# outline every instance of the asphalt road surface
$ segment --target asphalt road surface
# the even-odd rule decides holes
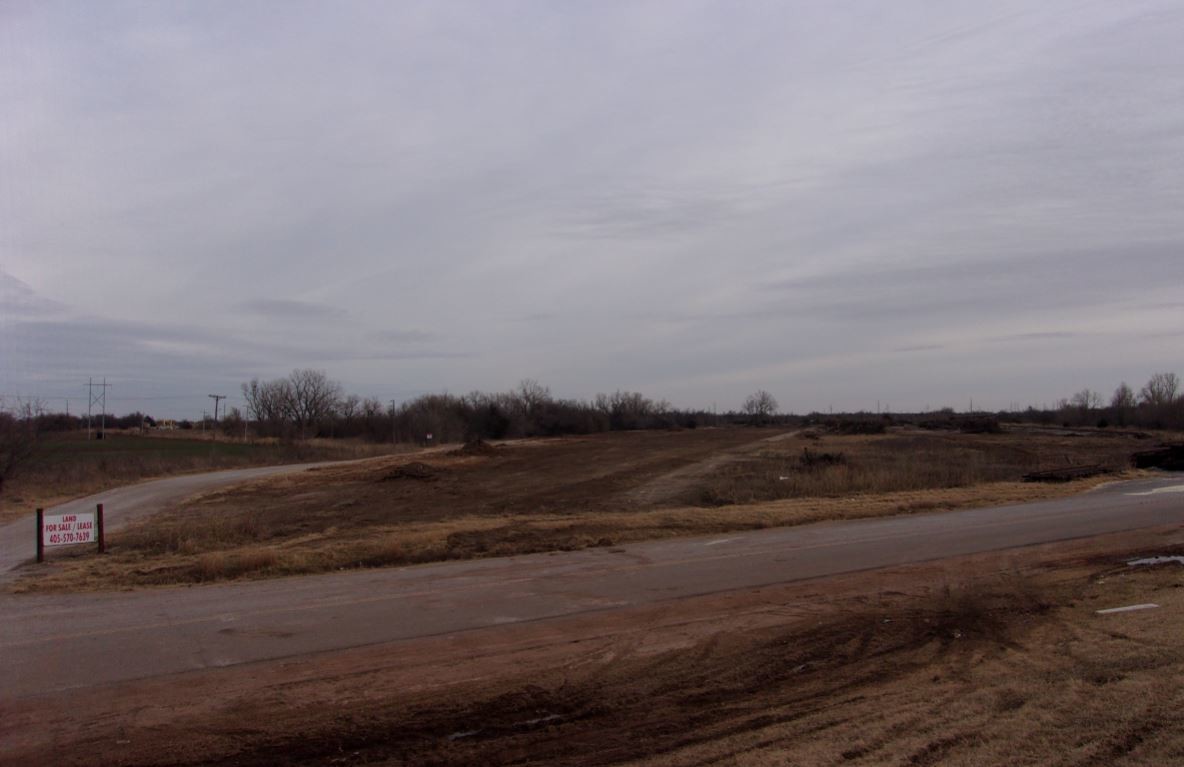
[[[208,586],[78,595],[7,595],[0,598],[0,698],[9,701],[36,694],[184,671],[211,668],[612,609],[849,572],[1136,529],[1184,524],[1184,476],[1113,484],[1075,498],[1023,505],[764,530],[711,538],[678,539],[591,550]]]
[[[103,503],[105,527],[107,531],[116,530],[139,517],[156,512],[165,506],[193,494],[258,478],[299,471],[340,462],[322,462],[238,469],[179,476],[149,481],[109,490],[46,509],[46,514],[62,514],[94,511],[97,503]],[[0,526],[0,576],[35,557],[35,518],[31,515]]]

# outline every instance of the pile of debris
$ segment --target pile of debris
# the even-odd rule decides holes
[[[496,454],[498,450],[496,446],[490,444],[479,438],[467,442],[461,447],[450,451],[448,455],[459,456],[486,456]]]
[[[438,471],[433,467],[421,462],[412,462],[394,467],[392,470],[382,477],[382,481],[390,481],[408,479],[412,480],[429,481],[434,480],[438,478]]]

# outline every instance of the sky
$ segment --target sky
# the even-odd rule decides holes
[[[88,378],[107,378],[109,411],[198,418],[218,393],[240,402],[241,382],[319,368],[358,395],[401,401],[425,392],[509,389],[528,377],[569,398],[633,389],[684,407],[731,409],[757,388],[772,392],[784,411],[1040,406],[1088,387],[1107,395],[1124,379],[1137,389],[1154,371],[1184,372],[1184,7],[1174,0],[973,2],[430,1],[426,2],[5,2],[0,3],[0,397],[39,397],[53,408],[85,409]]]

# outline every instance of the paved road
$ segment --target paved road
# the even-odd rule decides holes
[[[196,669],[209,668],[603,610],[854,571],[1155,526],[1184,524],[1184,477],[1114,484],[1076,498],[1034,504],[746,532],[713,538],[678,539],[602,549],[222,585],[104,594],[0,597],[0,699]]]
[[[165,478],[113,489],[47,509],[46,513],[58,514],[94,511],[96,503],[103,503],[105,526],[108,531],[116,530],[137,518],[154,512],[169,504],[193,494],[253,479],[343,462],[322,462],[237,469]],[[0,526],[0,576],[35,557],[35,518],[31,515]]]

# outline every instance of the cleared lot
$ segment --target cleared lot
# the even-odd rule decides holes
[[[73,553],[15,586],[19,589],[98,588],[205,581],[603,546],[634,540],[734,531],[817,521],[910,513],[1046,499],[1081,491],[1107,478],[1055,485],[1019,482],[1025,472],[1081,463],[1125,467],[1131,452],[1156,443],[1156,438],[1135,434],[1026,431],[978,435],[903,431],[874,436],[844,436],[797,431],[734,428],[663,432],[633,432],[424,452],[263,480],[195,497],[112,537],[109,556]]]

